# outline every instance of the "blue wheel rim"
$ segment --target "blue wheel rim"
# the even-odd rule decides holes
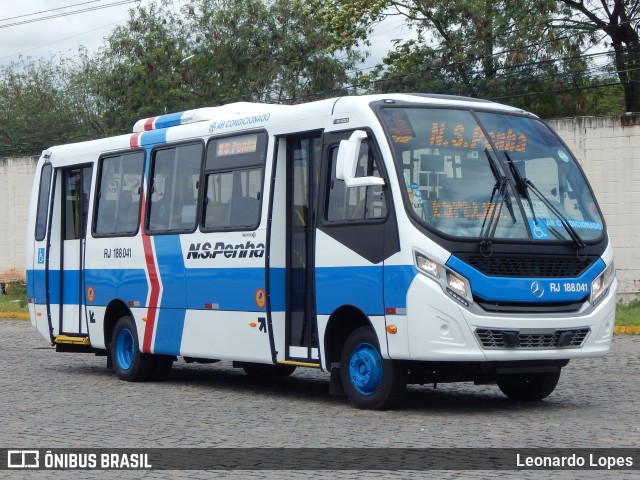
[[[382,359],[376,348],[370,344],[366,343],[361,343],[352,352],[349,361],[349,373],[352,385],[358,393],[367,396],[372,394],[379,388],[382,378]]]
[[[129,329],[123,329],[117,335],[115,348],[116,358],[119,366],[124,370],[128,370],[132,365],[135,355],[135,344],[133,336]]]

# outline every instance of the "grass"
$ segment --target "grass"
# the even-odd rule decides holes
[[[5,285],[5,294],[0,295],[0,313],[5,312],[14,312],[27,313],[26,289],[25,285],[18,283],[9,283]],[[640,299],[637,299],[626,305],[620,304],[617,306],[615,326],[623,326],[640,326]]]
[[[640,326],[640,299],[637,299],[632,302],[626,305],[618,304],[616,312],[616,319],[615,326]]]
[[[0,295],[0,312],[15,312],[26,313],[27,311],[26,286],[18,282],[4,284],[4,294]]]

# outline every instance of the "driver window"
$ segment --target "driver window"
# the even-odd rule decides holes
[[[355,187],[347,188],[344,181],[336,179],[336,164],[338,149],[337,145],[331,152],[331,177],[327,199],[326,219],[331,222],[362,221],[386,218],[387,213],[387,203],[382,186]],[[380,177],[377,162],[367,142],[363,142],[360,149],[358,163],[355,177],[366,177],[371,176]]]

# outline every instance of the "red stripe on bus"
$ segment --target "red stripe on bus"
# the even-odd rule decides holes
[[[160,284],[159,280],[150,237],[144,233],[144,220],[146,216],[146,205],[144,191],[141,195],[142,208],[141,221],[140,227],[147,270],[149,278],[151,292],[148,304],[147,317],[143,338],[142,349],[143,353],[150,353],[157,311],[158,302],[160,291]]]
[[[156,117],[152,117],[147,119],[145,122],[144,126],[144,130],[147,131],[153,130],[153,126],[155,119],[156,121],[157,115]]]
[[[132,148],[136,148],[140,146],[139,139],[140,136],[142,132],[139,132],[132,134],[130,138],[130,147]]]

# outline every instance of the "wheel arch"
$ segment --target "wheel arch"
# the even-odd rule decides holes
[[[352,305],[343,305],[335,310],[329,317],[324,334],[324,359],[326,370],[330,372],[332,363],[339,362],[342,348],[345,343],[348,336],[356,329],[365,326],[376,332],[368,315],[358,308]]]

